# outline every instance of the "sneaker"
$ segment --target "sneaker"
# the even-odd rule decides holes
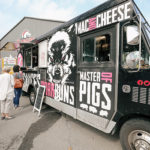
[[[7,120],[9,120],[13,118],[14,117],[9,116],[4,118]]]
[[[1,120],[4,120],[6,118],[3,116],[2,115]]]
[[[20,106],[15,105],[14,108],[15,109],[16,109]]]

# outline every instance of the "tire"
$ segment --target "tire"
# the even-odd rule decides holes
[[[22,96],[28,96],[28,94],[26,92],[22,91]]]
[[[120,140],[123,150],[150,150],[150,121],[142,119],[133,119],[128,121],[121,127],[120,134]]]
[[[33,87],[30,91],[29,96],[29,98],[31,105],[34,105],[36,96],[36,91]]]

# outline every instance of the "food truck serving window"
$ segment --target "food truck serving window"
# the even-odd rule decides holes
[[[24,52],[24,66],[26,67],[33,68],[38,66],[38,48],[36,47],[31,47],[33,48],[25,49]]]
[[[32,52],[32,66],[33,68],[38,66],[38,51],[37,47],[33,47]]]
[[[110,61],[110,35],[108,34],[102,34],[104,35],[95,36],[87,38],[82,41],[82,53],[83,51],[82,60],[84,62],[97,62],[106,61]]]
[[[24,56],[25,62],[25,66],[30,67],[31,67],[31,49],[27,49],[26,51],[25,49]]]

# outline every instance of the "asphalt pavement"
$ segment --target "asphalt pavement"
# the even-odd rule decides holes
[[[72,118],[50,107],[43,105],[40,117],[39,117],[37,112],[33,112],[33,106],[31,106],[29,102],[28,97],[22,96],[20,100],[21,107],[15,110],[16,109],[11,108],[11,114],[14,118],[10,120],[0,120],[0,150],[121,150],[120,142],[118,137],[111,136],[104,133],[79,121]]]

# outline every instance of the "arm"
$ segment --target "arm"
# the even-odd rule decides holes
[[[12,86],[14,86],[14,78],[11,74],[10,76],[10,81]]]

